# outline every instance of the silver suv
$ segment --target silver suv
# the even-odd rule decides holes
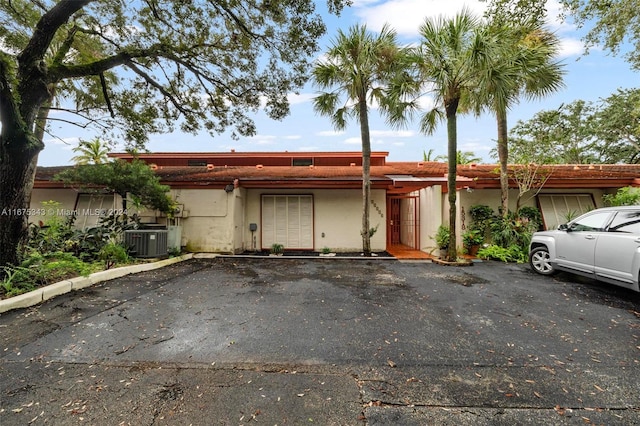
[[[634,290],[639,292],[640,254],[640,206],[627,206],[604,208],[593,210],[565,224],[560,225],[557,230],[537,232],[533,234],[529,252],[529,262],[532,269],[541,275],[550,275],[560,270],[586,276]]]

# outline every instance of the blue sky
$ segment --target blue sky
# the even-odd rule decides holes
[[[291,94],[291,115],[282,121],[274,121],[261,114],[256,114],[257,136],[234,141],[226,134],[213,137],[205,133],[196,135],[177,133],[151,136],[147,149],[157,152],[188,151],[227,152],[234,148],[237,152],[261,151],[360,151],[361,147],[358,122],[352,122],[345,132],[335,132],[328,118],[316,115],[312,107],[312,100],[316,93],[315,88],[309,83],[297,95]],[[594,47],[587,56],[583,55],[583,46],[580,40],[584,30],[558,20],[559,7],[555,1],[549,1],[546,6],[549,11],[548,24],[562,40],[562,62],[566,65],[565,88],[543,100],[523,101],[512,108],[508,118],[510,128],[519,120],[529,120],[537,111],[557,108],[562,104],[581,99],[595,102],[612,94],[619,88],[637,87],[638,74],[633,72],[621,56],[613,56]],[[354,24],[365,23],[371,31],[378,31],[386,22],[397,31],[401,42],[409,44],[418,41],[418,28],[425,18],[442,15],[451,16],[466,7],[481,15],[487,4],[476,0],[357,0],[338,17],[324,13],[324,0],[317,0],[318,7],[325,17],[328,28],[327,34],[320,43],[325,51],[339,28],[345,30]],[[417,123],[412,123],[402,130],[392,129],[385,125],[384,120],[373,109],[370,123],[373,151],[389,151],[389,161],[420,161],[424,151],[434,150],[435,155],[447,153],[446,129],[443,123],[433,135],[424,135],[419,132]],[[496,126],[492,115],[486,114],[480,117],[462,116],[458,118],[458,149],[465,151],[472,151],[485,162],[496,162],[488,154],[495,144]],[[46,149],[39,155],[39,166],[71,165],[72,148],[76,146],[79,138],[88,139],[98,135],[73,127],[55,127],[57,139],[45,139]]]

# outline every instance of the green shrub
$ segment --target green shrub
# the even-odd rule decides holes
[[[109,269],[118,263],[127,263],[129,260],[129,256],[126,249],[122,245],[115,243],[111,242],[102,247],[98,255],[99,259],[104,263],[105,269]]]
[[[505,262],[510,262],[525,263],[528,259],[528,248],[525,249],[517,245],[512,245],[508,247],[501,247],[493,244],[479,249],[477,256],[480,258],[498,260]]]
[[[540,210],[535,207],[526,206],[521,208],[518,212],[518,216],[522,219],[527,219],[535,230],[542,230],[543,226],[542,216]]]
[[[618,190],[615,194],[609,194],[603,195],[603,200],[606,206],[611,206],[637,205],[640,204],[640,188],[632,187],[623,187]]]
[[[469,208],[469,215],[471,219],[469,230],[477,230],[483,236],[483,240],[489,237],[489,230],[491,222],[495,216],[494,215],[494,211],[489,206],[483,205],[474,205]]]
[[[517,246],[527,250],[533,233],[536,229],[535,225],[526,219],[522,219],[510,213],[507,217],[497,217],[493,219],[490,225],[491,243],[504,248],[508,248],[512,246]]]
[[[5,276],[4,280],[0,281],[0,296],[11,297],[16,296],[35,289],[35,287],[29,279],[29,271],[24,268],[18,267],[2,267]]]
[[[0,282],[0,287],[5,297],[9,297],[24,293],[33,290],[38,287],[50,284],[70,278],[80,276],[85,276],[99,269],[95,265],[83,262],[72,254],[59,251],[43,254],[31,250],[24,258],[20,265],[16,266],[4,267],[5,279]]]
[[[450,240],[450,228],[444,225],[440,225],[437,230],[436,234],[433,238],[435,241],[439,249],[444,249],[448,248]]]
[[[278,255],[283,253],[284,251],[284,247],[282,244],[278,243],[273,243],[271,247],[270,252],[272,254]]]

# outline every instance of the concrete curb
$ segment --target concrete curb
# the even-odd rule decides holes
[[[199,256],[189,253],[184,255],[155,262],[128,266],[97,272],[85,277],[78,277],[56,283],[4,300],[0,300],[0,314],[15,309],[30,307],[57,296],[76,290],[82,289],[101,282],[110,280],[137,273],[156,269]]]

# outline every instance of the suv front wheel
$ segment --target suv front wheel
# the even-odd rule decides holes
[[[550,261],[550,256],[547,248],[543,246],[541,247],[537,247],[530,252],[529,259],[529,263],[532,269],[537,273],[543,275],[550,275],[555,274],[556,270]]]

